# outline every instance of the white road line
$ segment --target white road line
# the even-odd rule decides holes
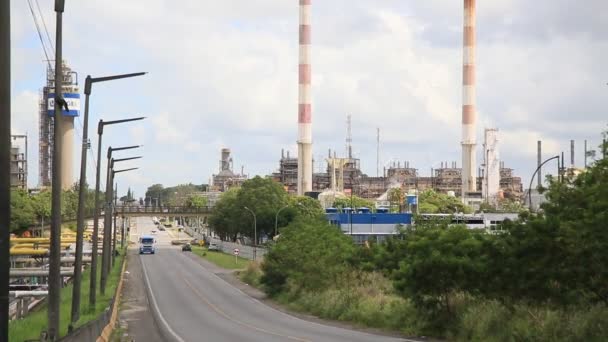
[[[142,262],[140,256],[140,262],[141,262],[144,275],[146,282],[146,284],[154,309],[158,315],[162,323],[170,334],[179,342],[185,342],[170,326],[163,316],[158,306],[156,299],[150,286],[150,282],[147,273],[145,265],[143,261]]]
[[[218,279],[222,282],[227,284],[229,288],[235,290],[245,297],[268,309],[288,318],[314,325],[319,326],[326,328],[335,329],[352,333],[356,333],[369,336],[376,337],[391,338],[402,341],[407,342],[419,342],[421,341],[398,337],[382,335],[378,335],[366,332],[328,325],[307,320],[291,315],[290,314],[276,309],[247,294],[243,291],[222,278],[201,264],[190,258],[184,255],[184,258],[189,260],[197,266],[202,268],[206,271],[212,276]]]

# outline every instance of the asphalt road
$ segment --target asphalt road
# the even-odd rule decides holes
[[[141,276],[132,277],[131,281],[141,279],[147,292],[147,299],[144,303],[149,307],[149,312],[155,315],[155,323],[146,330],[139,318],[135,328],[142,331],[129,334],[137,341],[148,340],[151,335],[161,334],[160,340],[171,341],[261,341],[341,341],[348,342],[371,341],[405,341],[398,338],[375,335],[317,323],[297,318],[272,308],[243,292],[218,276],[218,269],[197,261],[193,256],[177,247],[170,246],[170,240],[177,237],[174,232],[157,231],[157,251],[155,255],[133,255],[136,259],[132,265],[141,265]],[[140,234],[149,234],[156,229],[150,218],[138,218],[136,224],[136,228],[132,229],[132,241],[136,241]]]

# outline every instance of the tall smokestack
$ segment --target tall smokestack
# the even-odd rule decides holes
[[[540,188],[542,184],[542,172],[540,166],[542,162],[542,143],[539,139],[539,141],[537,141],[537,166],[539,169],[538,168],[537,183],[537,187]]]
[[[464,199],[466,192],[472,192],[476,191],[476,180],[475,176],[476,162],[475,148],[476,144],[476,119],[475,96],[475,31],[476,13],[475,6],[476,0],[464,0],[464,23],[463,46],[463,96],[462,119],[462,194]]]
[[[310,57],[311,35],[311,0],[300,0],[300,16],[299,39],[299,91],[298,126],[299,135],[298,138],[298,185],[297,187],[298,195],[304,195],[305,192],[312,191],[312,160],[311,103],[311,72]]]
[[[571,145],[570,147],[571,157],[571,167],[573,168],[575,164],[575,150],[574,152],[575,145],[575,141],[573,140],[570,141]]]

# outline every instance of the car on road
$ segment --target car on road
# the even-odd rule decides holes
[[[182,247],[182,251],[192,251],[191,245],[188,242],[186,245],[185,243]]]
[[[210,243],[208,247],[208,251],[220,251],[220,250],[219,246],[215,243]]]
[[[154,237],[152,236],[147,235],[143,235],[139,240],[139,254],[147,254],[145,253],[155,254],[155,245],[156,241]]]
[[[156,234],[158,232],[155,230],[151,230],[152,235],[153,234]]]
[[[159,231],[166,231],[165,227],[161,226],[158,227]]]

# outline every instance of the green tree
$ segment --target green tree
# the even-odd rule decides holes
[[[199,195],[190,195],[186,201],[186,207],[191,208],[203,208],[203,207],[207,206],[208,200],[207,198]]]
[[[35,215],[38,220],[46,221],[50,218],[51,214],[51,191],[44,190],[39,193],[32,196],[32,205]]]
[[[338,209],[349,208],[360,208],[365,207],[370,209],[374,208],[374,204],[372,201],[356,196],[341,198],[336,198],[333,206]]]
[[[234,188],[223,193],[219,200],[213,208],[213,212],[209,218],[209,225],[214,231],[217,234],[224,240],[236,241],[237,238],[240,231],[241,222],[237,202],[238,189]]]
[[[20,190],[11,190],[11,226],[9,230],[14,231],[25,229],[31,226],[35,221],[35,216],[36,214],[34,209],[32,200],[26,191]]]
[[[473,211],[471,208],[463,204],[459,198],[436,192],[433,190],[426,190],[419,195],[419,213],[445,213],[450,214],[459,213],[472,213]]]
[[[351,238],[343,234],[324,220],[302,218],[297,220],[282,230],[280,239],[274,244],[270,248],[264,259],[262,267],[264,273],[260,281],[270,295],[275,295],[288,290],[296,293],[300,290],[316,290],[326,288],[336,283],[342,274],[349,269],[347,261],[353,253],[354,246]]]
[[[481,283],[485,278],[487,267],[485,255],[485,239],[488,235],[483,232],[477,232],[462,226],[448,227],[447,224],[441,227],[431,227],[417,226],[415,230],[410,230],[406,235],[405,252],[399,265],[399,269],[393,273],[393,277],[397,291],[407,298],[411,298],[418,308],[429,314],[442,317],[447,320],[452,319],[454,312],[452,305],[454,295],[462,292],[477,293]]]
[[[275,218],[279,209],[288,203],[288,196],[282,185],[269,178],[264,178],[257,176],[244,182],[242,186],[238,191],[236,212],[232,214],[240,217],[242,223],[240,227],[240,231],[242,235],[252,238],[254,237],[253,216],[243,208],[248,207],[256,214],[257,224],[257,235],[258,239],[263,236],[273,237],[275,228]]]

